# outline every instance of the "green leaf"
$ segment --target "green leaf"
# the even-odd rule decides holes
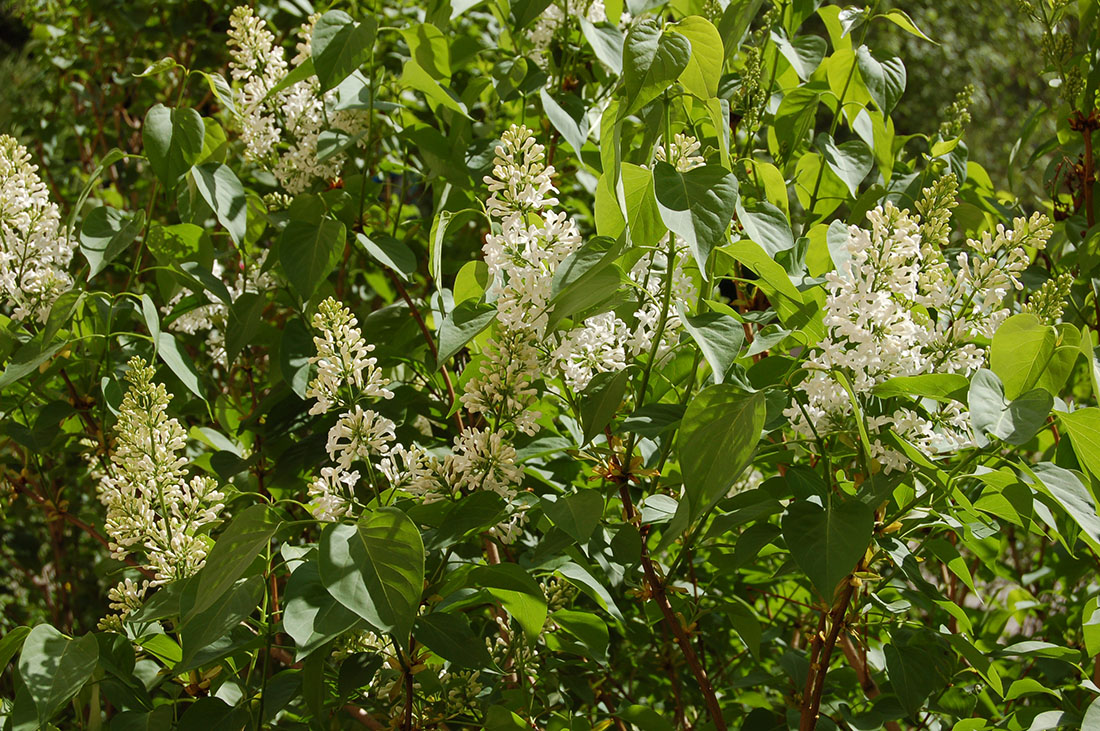
[[[502,563],[497,565],[480,566],[470,573],[470,579],[500,601],[504,608],[522,627],[531,641],[540,634],[547,615],[547,607],[545,597],[537,582],[522,568],[516,563]]]
[[[509,4],[509,13],[512,26],[517,31],[522,29],[535,20],[550,6],[552,0],[512,0]]]
[[[889,115],[905,90],[906,82],[906,70],[900,58],[892,55],[882,61],[875,58],[866,46],[860,46],[856,56],[858,68],[873,101],[884,114]]]
[[[698,15],[693,15],[684,18],[673,25],[675,31],[687,38],[690,43],[690,56],[686,66],[679,76],[679,81],[689,93],[704,101],[717,96],[724,60],[724,50],[721,37],[718,31],[710,21]]]
[[[619,718],[632,724],[635,728],[647,731],[674,731],[675,727],[652,709],[638,704],[632,704],[624,707],[615,714]]]
[[[5,670],[8,664],[15,655],[21,648],[25,639],[30,633],[30,628],[23,626],[17,626],[7,632],[0,641],[0,675]]]
[[[899,646],[893,643],[887,645],[883,648],[887,670],[892,688],[909,716],[915,718],[923,708],[925,700],[933,693],[943,689],[949,682],[953,668],[950,659],[944,655],[949,651],[937,643],[919,643],[915,641],[910,641]]]
[[[376,24],[372,15],[365,15],[363,23],[355,22],[344,11],[330,10],[322,15],[317,21],[313,31],[311,53],[314,68],[323,92],[333,88],[368,61],[371,55],[375,38]]]
[[[877,17],[883,17],[905,30],[911,34],[937,45],[940,45],[928,36],[916,26],[908,14],[898,8],[893,8]]]
[[[188,108],[170,108],[158,103],[148,111],[142,129],[143,148],[153,170],[162,183],[172,189],[180,176],[186,173],[202,152],[205,132],[202,116],[196,110]]]
[[[579,156],[582,148],[589,135],[589,122],[582,103],[577,104],[580,114],[578,119],[573,116],[546,92],[545,88],[540,90],[540,97],[547,117],[554,127],[569,144]]]
[[[157,355],[192,393],[205,401],[206,399],[200,387],[198,374],[193,361],[186,351],[182,350],[174,336],[169,332],[162,331],[159,336],[157,346]]]
[[[352,629],[362,621],[359,616],[342,605],[326,590],[316,562],[308,561],[300,565],[294,570],[286,584],[283,627],[294,640],[297,651],[296,659],[301,660],[336,637]]]
[[[489,669],[495,666],[487,650],[484,640],[473,632],[468,619],[460,614],[434,612],[416,618],[413,634],[416,639],[442,658],[459,667],[473,669]]]
[[[145,222],[145,213],[141,211],[131,214],[106,206],[101,206],[92,210],[84,220],[79,237],[81,251],[89,263],[88,281],[100,272],[116,257],[132,243],[142,230]]]
[[[715,383],[722,383],[727,373],[736,359],[743,344],[745,335],[743,325],[730,315],[716,312],[687,317],[680,306],[680,318],[684,327],[694,340],[711,368]]]
[[[686,37],[674,31],[662,32],[652,18],[647,17],[635,23],[626,37],[623,56],[622,92],[624,100],[620,110],[620,118],[624,118],[641,109],[670,87],[687,67],[691,57],[691,44]]]
[[[377,240],[373,240],[361,233],[357,233],[357,240],[364,248],[370,256],[384,266],[392,270],[407,282],[413,281],[413,276],[417,270],[417,261],[415,255],[408,245],[389,236],[384,235],[376,237]]]
[[[332,270],[344,244],[345,236],[344,224],[334,219],[325,217],[315,222],[297,219],[293,219],[288,222],[278,243],[278,255],[279,261],[292,287],[302,300],[308,300]]]
[[[578,640],[589,652],[585,655],[601,663],[607,663],[608,659],[609,635],[607,624],[592,613],[563,609],[559,609],[551,615],[554,622],[560,627]]]
[[[629,380],[629,373],[625,370],[614,372],[603,372],[595,374],[579,397],[581,401],[580,416],[583,427],[583,440],[582,445],[587,444],[611,422],[623,402]]]
[[[771,38],[784,57],[792,66],[801,81],[808,81],[824,58],[827,48],[826,40],[817,35],[805,35],[796,37],[793,41],[789,40],[779,32],[772,31]]]
[[[235,244],[240,246],[245,238],[247,230],[247,201],[243,187],[231,169],[224,164],[216,163],[208,163],[191,168],[192,179],[201,196],[214,212],[219,222],[229,233]]]
[[[838,584],[855,569],[870,541],[874,520],[873,509],[860,500],[850,499],[841,502],[840,498],[830,493],[824,507],[808,500],[798,500],[791,503],[782,521],[782,534],[794,561],[810,579],[826,601],[831,601]]]
[[[1086,603],[1082,613],[1082,633],[1087,654],[1091,657],[1100,654],[1100,597],[1093,596]],[[4,658],[0,656],[0,662]]]
[[[1058,412],[1058,418],[1064,430],[1069,436],[1075,454],[1081,466],[1087,470],[1094,478],[1100,479],[1100,409],[1093,407],[1088,407],[1068,413]]]
[[[738,204],[736,210],[739,221],[744,228],[747,237],[761,247],[773,258],[780,252],[792,249],[795,243],[789,221],[779,208],[766,201],[759,201],[750,209]]]
[[[1044,425],[1053,405],[1053,399],[1049,393],[1041,389],[1034,389],[1009,402],[1006,398],[1002,384],[995,374],[987,369],[980,369],[972,378],[968,399],[971,415],[971,423],[980,444],[990,434],[1011,444],[1020,445],[1027,443]]]
[[[78,639],[69,639],[48,624],[41,624],[32,629],[24,640],[18,665],[19,674],[36,708],[39,725],[43,726],[77,693],[91,677],[97,665],[99,650],[95,635],[88,634]]]
[[[441,366],[457,353],[494,321],[497,315],[496,306],[471,300],[465,300],[456,305],[452,311],[447,314],[440,328],[437,358],[437,367]]]
[[[385,507],[362,516],[357,524],[337,524],[326,527],[320,541],[320,575],[329,593],[346,607],[365,619],[378,631],[394,633],[403,639],[409,636],[423,589],[425,560],[422,538],[414,523],[397,508]]]
[[[484,725],[485,731],[527,731],[531,727],[521,717],[503,706],[495,705],[490,707],[486,713]]]
[[[267,302],[265,295],[247,291],[240,294],[229,309],[225,338],[227,363],[232,365],[245,346],[252,344],[263,322],[262,315]]]
[[[429,104],[434,109],[441,106],[451,110],[469,119],[469,115],[466,105],[455,97],[449,90],[438,82],[412,58],[405,63],[401,78],[401,82],[423,93]]]
[[[684,482],[685,494],[690,506],[689,516],[692,522],[722,499],[748,463],[763,429],[766,409],[764,393],[748,393],[731,384],[716,384],[699,392],[689,403],[676,439],[676,446]]]
[[[271,509],[265,503],[251,506],[240,512],[218,538],[207,557],[205,565],[197,575],[197,585],[194,603],[191,609],[192,614],[204,611],[211,606],[242,577],[257,557],[264,554],[279,524]]]
[[[912,396],[922,398],[930,398],[940,401],[954,400],[963,403],[967,403],[970,383],[966,377],[957,373],[928,373],[915,376],[897,376],[877,385],[873,389],[874,394],[882,398],[902,396]]]
[[[1081,333],[1071,326],[1052,327],[1044,324],[1033,314],[1021,313],[1008,318],[995,332],[990,349],[990,368],[1002,379],[1007,397],[1011,399],[1032,388],[1041,387],[1056,397],[1080,354]]]
[[[719,166],[705,165],[682,173],[666,162],[656,162],[653,174],[657,204],[662,220],[670,230],[684,238],[691,250],[700,269],[707,279],[707,261],[712,250],[723,242],[739,199],[737,179],[734,174]]]
[[[1034,486],[1043,493],[1052,498],[1081,529],[1083,538],[1093,549],[1096,553],[1100,554],[1100,518],[1095,500],[1089,491],[1075,473],[1048,462],[1041,462],[1031,470],[1038,481]]]
[[[582,33],[598,59],[617,76],[622,73],[624,37],[621,31],[617,28],[605,23],[595,25],[582,17],[578,17]]]
[[[400,32],[405,39],[411,55],[421,67],[430,73],[434,78],[442,80],[449,80],[451,76],[450,50],[447,37],[434,25],[430,23],[421,23],[411,28],[404,29]]]
[[[873,165],[873,155],[871,151],[863,141],[855,139],[836,145],[834,141],[830,135],[822,134],[819,139],[825,160],[829,166],[846,185],[851,196],[856,197],[859,185],[870,172]]]
[[[178,674],[227,654],[233,643],[229,632],[235,628],[257,608],[264,593],[264,579],[260,576],[252,576],[238,581],[200,612],[193,609],[198,604],[188,603],[198,599],[197,588],[201,585],[202,579],[196,575],[186,586],[180,601],[181,616],[186,617],[178,628],[182,650],[181,658],[172,670]]]
[[[543,511],[553,524],[583,545],[587,544],[603,515],[604,501],[599,491],[592,489],[582,489],[572,494],[558,497],[555,502],[543,501]]]

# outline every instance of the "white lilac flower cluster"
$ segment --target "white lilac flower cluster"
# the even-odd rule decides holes
[[[322,160],[318,153],[319,135],[326,129],[355,135],[364,127],[364,115],[354,110],[338,109],[338,93],[334,89],[322,94],[319,79],[314,75],[271,93],[292,71],[310,58],[313,29],[320,14],[312,16],[298,31],[297,53],[288,66],[283,48],[277,44],[265,21],[254,14],[251,8],[242,6],[235,9],[230,18],[229,42],[231,77],[240,84],[235,100],[239,115],[238,121],[247,157],[267,165],[282,187],[293,196],[302,192],[316,179],[329,181],[337,177],[345,161],[344,153],[333,154]]]
[[[114,448],[105,470],[98,474],[97,495],[106,508],[105,531],[109,538],[112,557],[119,560],[135,554],[140,563],[153,572],[153,580],[140,586],[126,580],[109,594],[113,608],[124,614],[139,604],[145,588],[194,575],[204,564],[211,542],[204,532],[204,527],[219,519],[224,497],[215,480],[207,476],[187,477],[187,460],[181,454],[185,447],[185,432],[179,421],[167,415],[170,397],[163,385],[152,382],[156,371],[142,359],[135,356],[129,363],[125,378],[130,383],[120,407]]]
[[[337,410],[341,412],[328,434],[326,449],[332,464],[321,469],[320,474],[309,486],[310,510],[318,520],[333,521],[352,514],[354,491],[360,480],[360,472],[351,468],[361,462],[373,471],[371,458],[388,454],[395,439],[393,422],[372,410],[361,408],[362,399],[392,398],[393,394],[370,353],[375,347],[364,340],[355,317],[331,297],[320,304],[312,325],[320,334],[313,339],[318,353],[310,361],[319,371],[307,387],[306,396],[316,400],[309,413],[315,415]]]
[[[167,322],[167,329],[191,335],[201,332],[207,332],[207,351],[213,361],[224,367],[227,363],[227,354],[225,348],[225,330],[229,313],[229,306],[208,291],[200,295],[206,302],[186,311]],[[245,293],[261,293],[273,288],[275,282],[271,274],[263,271],[268,251],[262,251],[247,269],[247,274],[240,270],[235,279],[227,288],[233,301]],[[167,317],[187,298],[197,295],[184,286],[160,309]],[[214,260],[211,273],[220,281],[224,281],[225,269],[221,262]]]
[[[9,135],[0,135],[0,291],[11,307],[11,315],[15,320],[34,319],[45,323],[54,300],[72,287],[72,280],[66,270],[74,253],[75,243],[67,234],[61,222],[57,205],[50,200],[46,186],[37,174],[38,167],[31,164],[28,150]]]
[[[921,413],[906,407],[880,414],[872,393],[874,387],[894,377],[938,373],[971,374],[986,362],[986,350],[974,341],[989,338],[1010,313],[1005,303],[1009,290],[1022,288],[1019,276],[1030,263],[1026,247],[1043,248],[1052,231],[1049,221],[1039,214],[1015,220],[1013,231],[999,225],[995,232],[967,242],[966,248],[955,255],[955,267],[949,266],[943,252],[948,243],[948,221],[957,188],[953,175],[926,189],[915,216],[888,203],[868,213],[869,230],[850,225],[846,245],[848,260],[839,262],[837,270],[828,274],[824,324],[827,331],[817,354],[806,362],[812,373],[802,385],[805,403],[794,403],[784,412],[796,430],[810,438],[852,429],[853,399],[861,404],[871,441],[868,454],[888,472],[907,468],[906,457],[877,437],[890,431],[931,454],[960,449],[972,443],[968,413],[962,404],[925,401]],[[852,393],[848,392],[840,375],[848,382]]]

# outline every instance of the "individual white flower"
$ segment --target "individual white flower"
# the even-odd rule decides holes
[[[72,287],[72,280],[66,270],[74,252],[75,242],[67,236],[57,205],[50,201],[46,186],[40,178],[27,150],[9,135],[0,135],[0,292],[11,305],[11,315],[15,320],[34,319],[45,323],[51,307],[58,297]]]
[[[364,410],[357,403],[351,410],[342,414],[329,432],[326,449],[330,457],[344,470],[349,470],[353,462],[361,460],[366,461],[371,455],[385,454],[395,438],[394,432],[395,426],[393,421],[382,416],[371,410]]]
[[[105,529],[110,539],[112,558],[121,559],[131,554],[144,554],[144,563],[155,573],[153,585],[191,576],[203,566],[210,544],[203,528],[218,519],[224,497],[214,480],[204,475],[186,479],[187,460],[180,454],[185,446],[185,432],[177,420],[166,416],[170,398],[162,384],[153,384],[154,369],[135,356],[130,362],[125,378],[130,384],[119,409],[116,444],[107,469],[100,477],[98,488],[99,498],[107,508]]]

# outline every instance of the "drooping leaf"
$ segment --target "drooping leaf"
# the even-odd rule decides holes
[[[169,188],[174,187],[179,177],[185,173],[198,158],[203,148],[205,128],[202,117],[196,110],[188,108],[170,108],[158,103],[148,111],[142,129],[143,148],[153,170],[161,182]]]
[[[543,501],[544,511],[554,524],[581,544],[587,543],[603,515],[604,503],[602,495],[596,490],[582,490],[569,495],[561,496],[554,502]]]
[[[855,569],[870,541],[874,518],[872,508],[859,500],[853,499],[842,500],[831,493],[823,506],[808,500],[797,500],[790,504],[782,522],[782,532],[792,557],[826,601],[831,601],[838,583]]]
[[[229,233],[235,244],[241,245],[247,233],[247,201],[243,187],[237,177],[228,166],[218,163],[207,163],[191,168],[192,180],[203,199],[214,212],[219,222]]]
[[[353,628],[362,621],[358,615],[342,605],[326,590],[321,578],[318,564],[313,561],[308,561],[295,568],[286,584],[282,626],[294,641],[297,649],[297,659],[305,658],[334,638]]]
[[[859,70],[873,101],[882,112],[888,115],[897,103],[906,88],[906,71],[902,60],[895,56],[890,56],[884,60],[877,59],[866,46],[860,46],[855,57]]]
[[[332,270],[344,244],[345,234],[344,224],[339,221],[325,217],[318,221],[292,219],[287,225],[279,241],[277,250],[279,261],[292,287],[302,300],[308,300]]]
[[[364,618],[379,631],[393,633],[403,638],[409,637],[424,582],[424,546],[417,526],[397,508],[385,507],[366,514],[355,524],[337,524],[326,527],[320,542],[320,576],[328,592],[347,608]]]
[[[712,250],[722,243],[738,202],[738,185],[735,175],[719,166],[705,165],[682,173],[666,162],[657,162],[654,168],[654,185],[658,207],[662,220],[670,230],[684,238],[690,248],[701,271],[707,276],[707,261]]]
[[[711,368],[715,383],[722,383],[727,372],[737,358],[744,341],[744,329],[743,324],[727,314],[713,312],[692,316],[681,313],[681,323],[696,343]]]
[[[690,504],[689,515],[691,520],[698,518],[724,496],[748,463],[762,431],[766,408],[763,393],[748,393],[731,384],[716,384],[701,391],[689,402],[676,442],[676,448],[684,481],[685,495]]]
[[[80,233],[80,248],[89,264],[88,280],[100,272],[135,240],[144,227],[145,215],[142,210],[131,214],[106,206],[101,206],[92,210],[84,220]]]
[[[333,88],[369,60],[374,42],[376,25],[373,15],[365,15],[363,22],[355,22],[343,11],[329,10],[318,19],[314,27],[311,46],[313,66],[321,85],[321,90],[326,91]]]
[[[96,667],[99,653],[98,644],[94,635],[88,634],[77,639],[64,636],[50,625],[40,624],[32,629],[23,642],[18,664],[19,674],[35,706],[39,725],[43,726],[77,693],[91,677]]]
[[[676,32],[687,38],[690,43],[690,54],[688,62],[679,77],[679,81],[689,93],[703,100],[717,96],[724,60],[724,51],[720,34],[710,21],[698,15],[691,15],[680,20],[673,26]]]

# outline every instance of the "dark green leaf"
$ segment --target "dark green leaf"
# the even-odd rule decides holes
[[[695,520],[723,498],[749,462],[764,425],[766,407],[763,393],[747,393],[732,384],[717,384],[700,391],[689,403],[675,443],[683,476],[686,497],[690,504],[690,520]]]
[[[831,601],[838,584],[855,569],[870,541],[874,518],[872,507],[852,498],[842,502],[840,498],[831,494],[826,497],[825,507],[808,500],[791,502],[782,522],[783,536],[792,557],[826,601]]]
[[[185,620],[211,606],[243,576],[256,557],[264,554],[279,524],[271,509],[265,504],[257,504],[249,507],[238,514],[216,541],[207,558],[204,566],[197,576],[197,585],[194,603]]]
[[[984,443],[986,435],[992,435],[1011,444],[1021,445],[1027,443],[1044,425],[1053,405],[1053,398],[1046,390],[1034,389],[1009,402],[1006,398],[1001,382],[991,370],[981,369],[973,376],[968,396],[972,425],[979,443]]]
[[[386,507],[364,515],[356,525],[338,524],[326,527],[320,542],[320,574],[327,590],[343,605],[365,619],[379,631],[393,633],[402,638],[408,637],[419,605],[424,579],[424,548],[420,534],[414,523],[397,508]]]
[[[457,304],[454,309],[446,315],[440,328],[437,361],[437,367],[442,365],[464,347],[475,337],[491,324],[497,316],[496,306],[469,300]]]
[[[687,67],[691,57],[691,45],[687,38],[674,31],[662,32],[652,18],[645,18],[633,25],[625,41],[623,59],[623,102],[620,113],[622,118],[639,110],[669,88]]]
[[[291,575],[286,585],[283,624],[285,631],[294,639],[297,650],[297,659],[301,660],[334,638],[352,629],[361,622],[360,617],[335,600],[326,590],[321,578],[318,563],[309,561],[298,566]]]
[[[570,495],[560,496],[555,502],[543,501],[544,512],[556,526],[582,545],[587,543],[603,515],[604,501],[599,491],[592,489],[583,489]]]
[[[247,201],[243,187],[231,169],[224,164],[214,163],[208,163],[191,168],[191,174],[196,188],[204,200],[214,212],[219,222],[229,233],[235,244],[240,245],[244,242],[247,230]]]
[[[247,291],[240,294],[229,309],[225,338],[226,346],[226,355],[228,364],[232,365],[243,348],[252,343],[260,329],[263,311],[266,305],[266,298],[261,294]]]
[[[441,657],[460,667],[474,669],[489,669],[494,667],[493,661],[487,651],[484,640],[473,632],[466,617],[460,614],[434,612],[417,618],[414,628],[415,638]]]
[[[142,230],[145,220],[145,213],[141,211],[131,214],[106,206],[101,206],[92,210],[84,220],[80,233],[80,248],[89,264],[89,280],[104,269],[108,264],[132,243]]]
[[[353,21],[347,14],[339,10],[330,10],[321,16],[314,27],[311,49],[314,69],[321,84],[321,91],[329,91],[369,60],[374,45],[376,24],[372,15],[365,15],[362,23]]]
[[[621,405],[629,382],[629,373],[626,370],[596,373],[579,396],[581,400],[580,416],[583,428],[583,444],[587,444],[611,422]]]
[[[889,115],[905,90],[906,82],[906,70],[900,58],[892,55],[882,61],[875,58],[866,46],[860,46],[857,53],[857,63],[860,73],[871,96],[877,107],[885,114]]]
[[[379,236],[372,240],[360,232],[357,236],[357,240],[374,259],[384,266],[392,270],[407,282],[411,282],[417,270],[417,261],[415,255],[408,245],[393,238],[385,235]]]
[[[737,205],[738,219],[744,228],[747,237],[761,247],[773,258],[780,252],[792,249],[795,243],[789,222],[781,210],[766,201],[759,201],[750,209]]]
[[[327,217],[315,222],[293,219],[289,221],[279,241],[278,248],[279,261],[291,285],[300,298],[307,301],[332,270],[344,244],[345,228],[343,223]]]
[[[41,624],[32,629],[24,640],[18,665],[19,674],[36,708],[39,724],[43,726],[78,692],[90,678],[98,663],[98,644],[94,635],[88,634],[78,639],[69,639],[49,625]]]
[[[692,317],[687,315],[681,311],[681,321],[700,349],[711,369],[715,383],[722,383],[726,374],[738,356],[744,340],[744,328],[741,322],[726,314],[718,313],[706,313]]]
[[[547,607],[545,597],[537,582],[519,565],[512,563],[499,564],[479,567],[471,573],[471,580],[487,591],[500,602],[508,613],[517,620],[526,633],[529,639],[533,639],[540,634],[547,615]]]

